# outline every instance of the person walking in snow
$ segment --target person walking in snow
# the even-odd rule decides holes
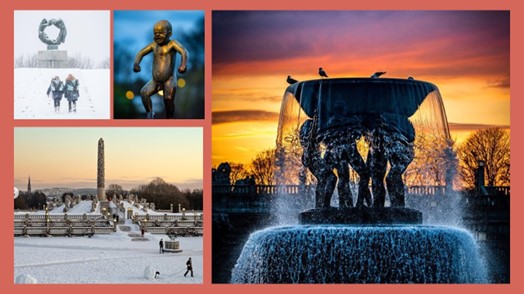
[[[56,113],[58,113],[59,112],[60,104],[61,99],[64,92],[64,85],[63,83],[58,76],[55,76],[51,81],[47,91],[47,95],[54,100],[54,108]]]
[[[164,253],[163,246],[163,240],[162,238],[159,242],[159,247],[160,253]]]
[[[193,277],[193,273],[192,264],[191,256],[186,263],[187,269],[187,270],[184,275],[185,278],[186,276],[190,271],[191,273],[191,277]]]
[[[78,89],[79,85],[79,81],[71,74],[70,73],[66,79],[65,86],[65,97],[68,100],[69,112],[73,112],[72,111],[76,113],[76,101],[77,101],[79,97],[79,93]]]

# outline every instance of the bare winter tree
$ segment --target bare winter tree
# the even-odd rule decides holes
[[[485,175],[486,185],[491,186],[506,186],[510,184],[510,136],[509,131],[499,128],[490,128],[477,131],[468,137],[464,143],[458,148],[458,153],[461,179],[466,187],[472,188],[475,184],[475,172],[478,166],[478,161],[485,161]]]
[[[435,186],[445,186],[452,187],[457,166],[457,161],[454,141],[445,137],[426,133],[418,133],[414,144],[415,152],[415,157],[404,174],[405,180],[408,185]]]
[[[98,68],[105,69],[109,69],[111,64],[110,60],[108,59],[110,58],[107,58],[105,59],[101,62],[99,63]]]
[[[106,190],[106,196],[111,197],[113,197],[119,195],[124,195],[125,192],[122,186],[117,184],[110,184]]]
[[[251,166],[251,171],[255,178],[257,184],[268,185],[274,185],[275,163],[275,157],[276,149],[267,149],[257,154],[256,158],[252,161]]]
[[[230,181],[231,183],[235,183],[238,180],[243,179],[249,175],[249,173],[247,169],[245,168],[244,164],[240,163],[230,163],[231,172],[230,173]]]
[[[16,58],[15,57],[14,66],[16,68],[36,68],[38,65],[38,59],[37,54],[32,54],[34,55],[22,55]]]

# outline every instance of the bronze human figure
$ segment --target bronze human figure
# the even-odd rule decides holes
[[[152,107],[151,96],[163,90],[164,103],[166,110],[166,118],[174,118],[175,107],[174,102],[176,93],[177,81],[176,75],[174,71],[176,60],[176,53],[181,54],[181,64],[177,71],[182,74],[186,72],[186,65],[188,57],[188,52],[180,43],[175,40],[170,40],[172,33],[172,27],[169,21],[165,20],[161,20],[154,25],[153,29],[154,37],[154,41],[138,52],[134,61],[133,72],[141,72],[140,63],[143,57],[153,51],[153,57],[152,78],[141,90],[141,95],[143,104],[147,113],[147,118],[154,118],[154,112]]]
[[[302,125],[299,132],[300,142],[303,148],[302,162],[304,166],[308,168],[315,177],[318,183],[315,192],[315,208],[329,208],[333,192],[337,183],[337,178],[332,169],[321,155],[319,147],[320,142],[317,137],[316,130],[315,119],[307,119]]]

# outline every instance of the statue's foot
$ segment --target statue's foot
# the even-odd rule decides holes
[[[147,119],[154,119],[155,117],[155,112],[153,111],[149,112],[147,114]]]

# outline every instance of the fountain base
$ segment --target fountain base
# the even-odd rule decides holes
[[[321,225],[300,225],[296,226],[269,228],[252,234],[246,243],[232,273],[231,283],[267,283],[271,284],[288,283],[486,283],[486,275],[475,242],[470,233],[464,230],[449,227],[400,225],[374,226]]]
[[[325,209],[310,209],[299,214],[299,223],[304,224],[356,224],[360,225],[371,224],[422,224],[422,212],[413,209],[402,207],[366,208],[368,207],[356,208],[336,208],[333,207]]]

